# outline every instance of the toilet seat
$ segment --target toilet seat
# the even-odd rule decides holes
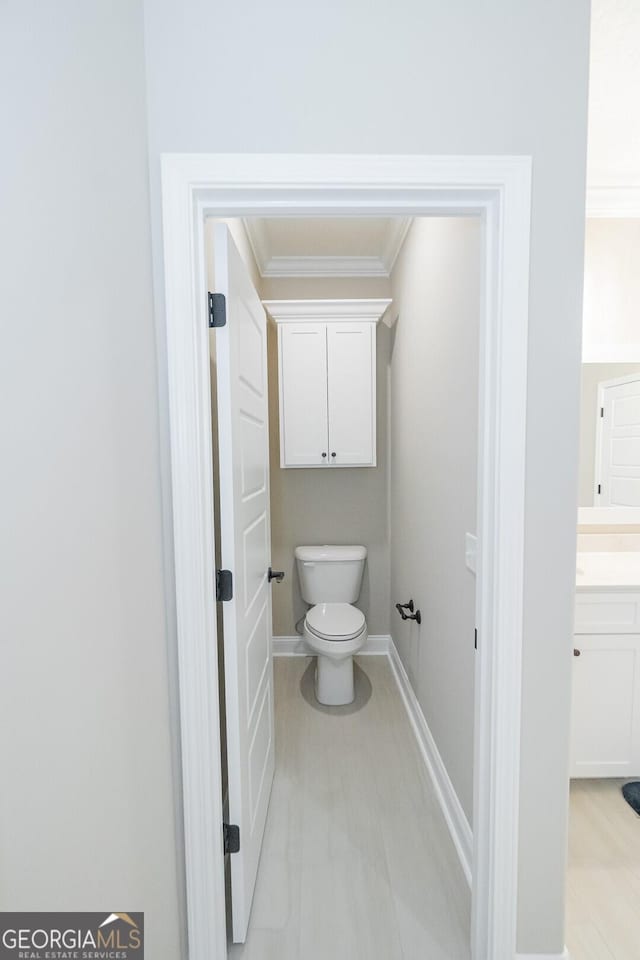
[[[305,625],[309,632],[316,637],[332,642],[348,641],[359,637],[366,625],[364,613],[351,604],[343,602],[339,603],[321,603],[314,606],[309,610],[306,616]]]
[[[354,679],[354,655],[361,651],[368,638],[367,624],[363,613],[351,604],[344,602],[318,603],[309,610],[304,620],[303,635],[310,652],[316,655],[315,684],[316,699],[321,703],[330,706],[340,706],[353,702],[355,694]]]

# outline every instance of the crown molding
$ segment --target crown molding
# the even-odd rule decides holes
[[[388,277],[388,271],[385,263],[382,258],[373,256],[293,256],[289,257],[275,256],[268,259],[261,270],[262,277],[267,278],[280,277]]]
[[[382,255],[382,259],[386,268],[386,276],[390,276],[405,239],[413,222],[413,217],[405,217],[394,220],[390,227],[386,246]]]
[[[310,277],[377,277],[388,278],[391,272],[413,219],[412,217],[396,218],[391,221],[385,245],[379,256],[287,256],[271,255],[269,247],[269,239],[262,220],[251,218],[243,218],[243,222],[252,251],[260,274],[262,278]]]
[[[265,276],[264,271],[264,265],[268,258],[268,243],[263,219],[243,217],[242,221],[249,244],[253,253],[256,265],[261,277]]]
[[[392,303],[392,299],[316,299],[314,300],[262,300],[263,305],[268,314],[277,324],[287,322],[319,322],[362,321],[377,323]]]
[[[586,203],[586,218],[640,218],[640,185],[626,185],[624,186],[592,186],[587,188]]]

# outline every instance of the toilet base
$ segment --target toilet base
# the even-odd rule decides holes
[[[318,654],[316,660],[315,683],[315,695],[319,703],[330,706],[346,705],[352,703],[355,697],[353,657],[349,656],[339,659],[334,659]]]

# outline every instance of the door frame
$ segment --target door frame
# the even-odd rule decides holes
[[[209,360],[204,233],[204,217],[299,216],[480,216],[484,226],[479,398],[477,623],[479,636],[475,693],[473,866],[471,943],[474,960],[514,960],[516,947],[521,683],[523,608],[526,396],[531,182],[531,157],[237,154],[167,154],[162,157],[162,193],[178,661],[189,960],[226,960],[225,901],[217,666]]]
[[[606,504],[602,505],[602,496],[597,491],[598,478],[602,476],[603,458],[603,422],[599,412],[604,406],[605,401],[604,397],[607,389],[640,380],[640,372],[613,379],[599,382],[597,392],[596,425],[594,482],[594,505],[599,508],[612,509]],[[637,509],[632,507],[627,509]]]

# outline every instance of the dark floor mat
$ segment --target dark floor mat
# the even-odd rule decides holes
[[[636,781],[625,784],[622,788],[622,793],[625,799],[635,812],[636,814],[640,815],[640,781]]]

